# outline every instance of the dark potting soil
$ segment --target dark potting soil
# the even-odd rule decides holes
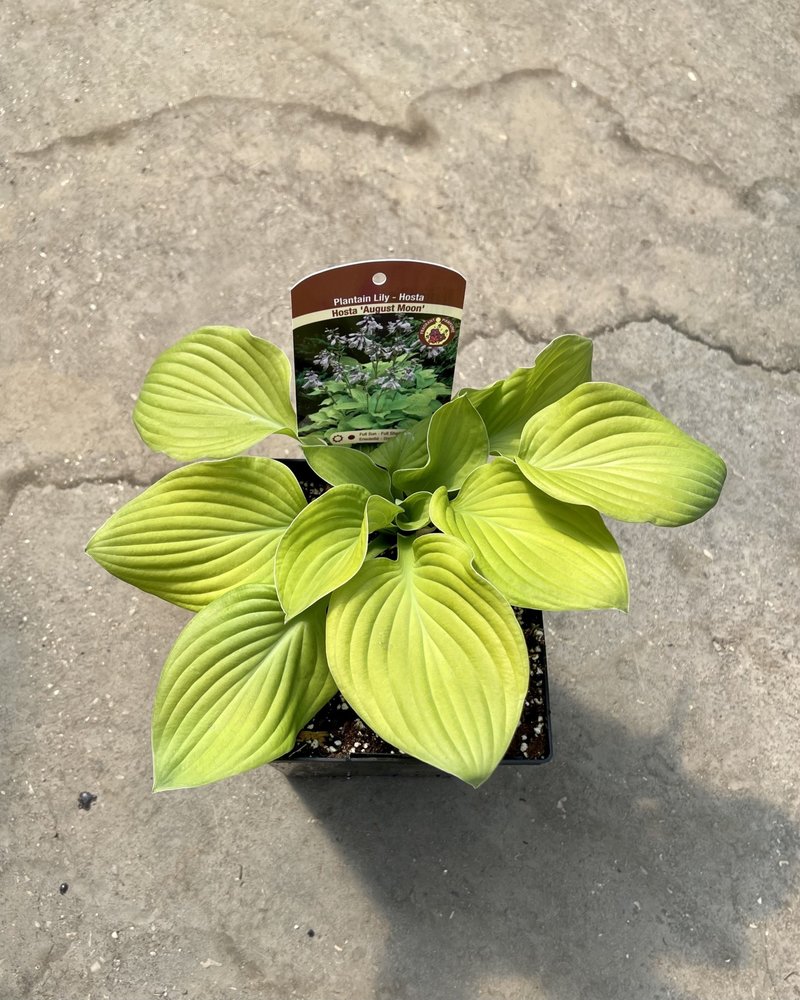
[[[299,733],[295,745],[281,760],[322,759],[356,759],[362,756],[385,755],[408,759],[406,755],[383,740],[367,726],[338,692]],[[529,686],[520,721],[505,756],[504,760],[543,761],[550,757],[551,751],[548,721],[545,643],[541,611],[514,608],[515,613],[524,634],[529,654]],[[282,460],[293,470],[308,501],[322,494],[329,487],[308,467],[305,460]]]

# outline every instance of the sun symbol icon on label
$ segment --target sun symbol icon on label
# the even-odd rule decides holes
[[[426,321],[421,327],[418,334],[420,341],[430,347],[442,347],[450,341],[455,333],[455,327],[451,320],[446,318],[437,316]]]

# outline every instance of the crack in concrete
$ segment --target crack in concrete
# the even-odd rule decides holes
[[[380,140],[393,138],[409,146],[418,146],[435,137],[436,133],[432,126],[417,112],[413,101],[407,112],[407,125],[385,124],[353,115],[326,109],[310,102],[274,101],[257,97],[206,94],[196,96],[175,104],[171,103],[150,113],[92,129],[84,133],[70,134],[57,137],[48,143],[31,149],[14,151],[11,155],[21,159],[36,160],[44,159],[60,147],[89,147],[99,144],[111,145],[126,137],[129,133],[152,124],[164,118],[175,117],[206,107],[238,105],[267,111],[303,114],[312,121],[333,125],[349,133],[370,133]]]
[[[493,79],[462,87],[447,85],[431,88],[410,101],[406,114],[407,124],[387,124],[345,113],[329,110],[311,102],[287,101],[274,101],[256,96],[212,94],[198,95],[177,103],[170,103],[147,114],[94,128],[86,132],[59,136],[44,145],[25,150],[14,151],[11,155],[27,159],[42,159],[61,146],[91,146],[97,144],[112,144],[126,137],[130,132],[145,127],[171,115],[176,116],[207,106],[226,105],[238,105],[269,111],[305,114],[310,120],[335,125],[349,133],[370,132],[378,139],[393,138],[409,146],[422,145],[439,134],[418,110],[418,106],[432,97],[447,93],[458,93],[470,98],[496,86],[504,86],[519,79],[564,77],[559,70],[551,68],[531,68],[511,71]]]
[[[617,125],[610,137],[625,149],[636,154],[657,157],[670,160],[696,174],[708,185],[722,189],[735,200],[740,200],[742,188],[727,175],[718,164],[711,160],[697,161],[678,153],[665,150],[659,147],[647,146],[631,135],[620,112],[609,105],[609,109],[618,117]]]
[[[765,364],[757,359],[745,356],[729,345],[717,343],[690,329],[674,314],[655,309],[651,309],[638,314],[631,314],[612,324],[601,324],[585,332],[584,335],[594,340],[606,335],[617,332],[631,325],[657,322],[671,329],[688,340],[725,355],[740,367],[754,367],[768,374],[794,375],[800,372],[797,368]]]
[[[198,95],[175,104],[170,103],[147,114],[92,129],[84,133],[59,136],[43,146],[17,151],[13,155],[25,158],[42,158],[59,146],[90,146],[96,143],[114,143],[136,129],[144,127],[170,115],[176,115],[209,105],[235,104],[273,111],[304,113],[312,120],[333,124],[349,132],[369,131],[380,139],[391,137],[409,145],[419,145],[436,135],[432,125],[419,111],[419,107],[433,97],[449,94],[472,98],[496,88],[502,88],[522,80],[537,79],[562,79],[571,83],[574,78],[555,66],[513,69],[497,77],[464,86],[448,84],[433,87],[417,96],[410,102],[407,112],[407,124],[388,124],[326,109],[312,102],[274,101],[259,97],[214,94]],[[658,149],[644,146],[629,135],[624,126],[624,118],[607,98],[576,80],[576,90],[595,101],[617,120],[618,128],[611,136],[630,149],[675,158],[694,168],[707,166]]]
[[[712,185],[722,187],[734,194],[738,194],[739,188],[714,161],[696,161],[682,155],[644,144],[631,135],[626,125],[623,113],[613,104],[611,100],[570,74],[553,65],[552,67],[525,68],[509,71],[494,79],[463,88],[448,86],[432,89],[415,100],[421,101],[438,93],[451,92],[462,93],[467,96],[475,96],[485,88],[493,88],[526,79],[560,79],[568,82],[572,91],[589,98],[609,114],[615,121],[614,129],[608,137],[629,152],[672,160],[680,165],[700,174],[701,178]]]
[[[729,345],[719,344],[692,330],[681,322],[677,315],[653,308],[629,314],[614,322],[599,324],[586,330],[569,329],[559,330],[558,333],[577,332],[593,340],[618,332],[632,325],[658,322],[691,342],[697,343],[712,351],[724,354],[739,367],[754,367],[768,374],[776,374],[784,376],[800,374],[800,368],[766,364],[754,358],[745,356]],[[529,331],[520,326],[509,312],[503,310],[498,315],[499,324],[502,329],[511,331],[528,343],[538,344],[549,340],[551,335],[535,331]]]
[[[78,488],[83,485],[127,485],[133,488],[145,488],[151,486],[161,478],[162,473],[148,479],[140,478],[129,472],[89,475],[71,479],[42,478],[47,471],[47,467],[37,466],[8,474],[0,480],[0,527],[5,523],[18,496],[23,490],[29,487],[40,489],[52,487],[60,491],[66,491]]]
[[[645,144],[630,134],[622,112],[606,97],[556,66],[516,68],[490,79],[463,86],[448,84],[432,87],[411,100],[406,110],[405,123],[386,123],[324,108],[312,102],[271,100],[257,96],[213,94],[198,95],[177,103],[170,103],[147,114],[92,129],[84,133],[60,136],[40,147],[12,152],[11,156],[31,160],[44,159],[60,147],[90,147],[97,144],[114,144],[132,132],[170,116],[177,117],[205,107],[238,105],[272,112],[304,115],[309,121],[333,126],[352,134],[370,134],[380,141],[392,139],[410,148],[421,147],[438,139],[439,132],[420,109],[429,99],[445,95],[457,95],[467,99],[526,80],[562,80],[569,84],[571,92],[587,97],[601,108],[613,119],[608,138],[628,153],[670,161],[696,175],[705,183],[726,192],[740,208],[753,214],[759,214],[750,193],[774,178],[761,178],[741,187],[713,160],[697,161],[681,154]]]

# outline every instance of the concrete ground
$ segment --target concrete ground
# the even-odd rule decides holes
[[[800,420],[800,14],[790,0],[421,2],[298,0],[5,0],[0,9],[0,486],[1,839],[0,1000],[175,1000],[346,1000],[786,1000],[800,996],[798,656],[798,435]],[[557,331],[584,331],[596,340],[596,376],[629,384],[727,458],[730,476],[717,510],[682,530],[620,527],[633,590],[631,612],[546,616],[556,760],[542,769],[503,770],[477,792],[445,778],[292,784],[269,767],[197,792],[150,793],[149,711],[161,663],[187,614],[115,581],[81,552],[105,516],[173,465],[143,448],[129,416],[150,360],[182,333],[211,322],[240,325],[288,347],[288,288],[309,270],[374,255],[419,257],[451,264],[469,277],[461,382],[481,384],[527,362]],[[99,795],[89,813],[76,808],[82,789]]]

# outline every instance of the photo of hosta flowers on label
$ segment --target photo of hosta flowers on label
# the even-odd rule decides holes
[[[295,335],[295,362],[300,436],[319,435],[334,444],[381,440],[429,416],[451,396],[456,359],[459,322],[454,318],[422,316],[402,313],[392,315],[370,314],[320,322],[305,327]]]
[[[427,418],[451,398],[466,284],[463,275],[442,265],[412,260],[374,260],[345,264],[309,275],[291,288],[296,395],[300,438],[317,437],[330,444],[356,446],[381,442]]]

